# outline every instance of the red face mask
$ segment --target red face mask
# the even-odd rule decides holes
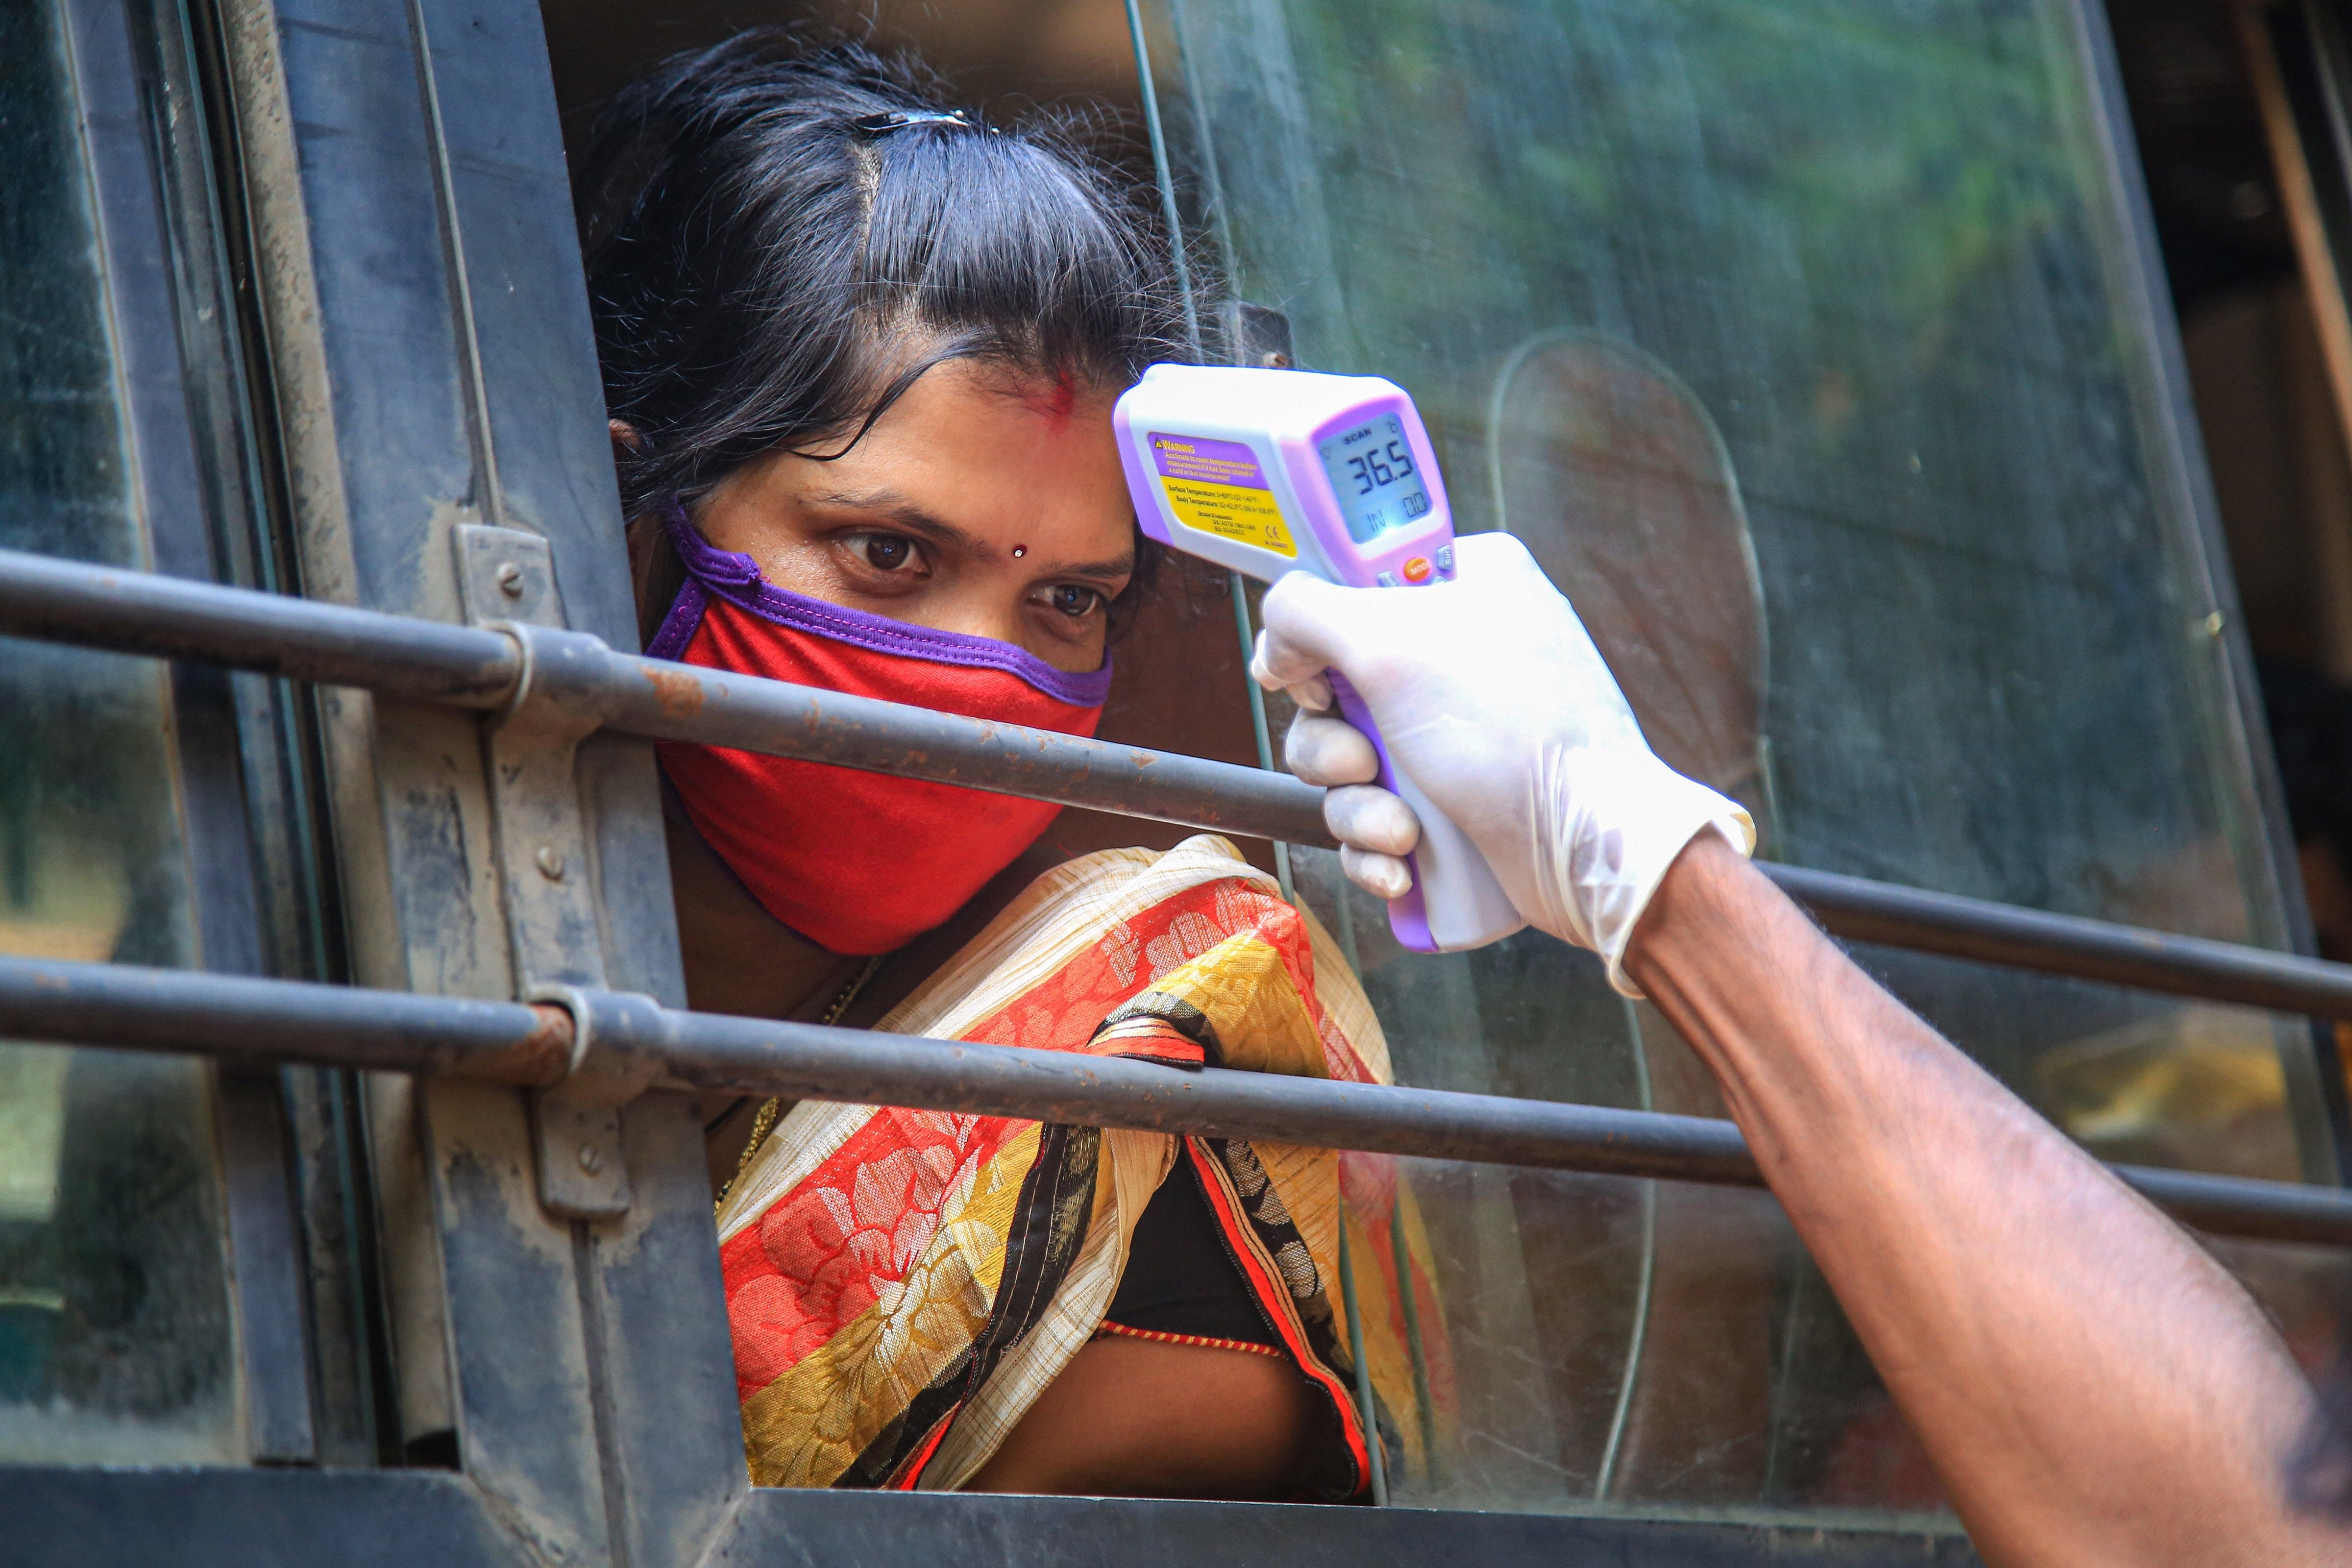
[[[826,950],[849,956],[885,953],[943,921],[1039,838],[1061,808],[1054,805],[895,776],[678,742],[657,746],[662,765],[694,826],[772,916]],[[688,575],[647,656],[1066,733],[1092,736],[1111,681],[1110,660],[1092,673],[1069,674],[1008,643],[912,626],[787,592],[766,583],[751,556],[716,550],[679,516],[668,531]]]

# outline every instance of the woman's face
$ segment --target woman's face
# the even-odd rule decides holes
[[[1104,661],[1107,604],[1124,588],[1134,568],[1133,513],[1112,434],[1110,395],[1029,379],[969,361],[949,361],[926,373],[845,455],[827,462],[781,452],[743,466],[705,498],[694,520],[711,545],[751,556],[770,583],[793,592],[930,628],[989,637],[1020,646],[1063,671],[1090,672]]]

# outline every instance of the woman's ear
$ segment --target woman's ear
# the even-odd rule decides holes
[[[637,610],[641,648],[651,643],[685,584],[687,574],[669,536],[663,515],[648,511],[628,521],[625,535]]]
[[[642,454],[646,444],[644,438],[628,422],[618,419],[608,419],[608,427],[614,448],[614,456],[616,464],[630,456]]]

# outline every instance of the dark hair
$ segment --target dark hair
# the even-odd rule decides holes
[[[1123,386],[1154,361],[1189,357],[1181,304],[1163,238],[1141,194],[1080,149],[1066,127],[1041,120],[1002,129],[949,103],[937,81],[912,62],[837,37],[767,26],[667,59],[615,98],[596,122],[576,181],[577,210],[609,415],[634,429],[637,446],[619,458],[625,515],[700,496],[740,464],[780,448],[838,457],[929,367],[953,357],[989,359],[1039,374]],[[876,130],[890,115],[914,116],[917,123]]]

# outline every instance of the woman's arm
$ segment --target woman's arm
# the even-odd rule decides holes
[[[2316,1413],[2311,1390],[2254,1302],[2197,1244],[1864,974],[1759,873],[1711,833],[1691,842],[1660,886],[1634,932],[1624,967],[1713,1070],[1770,1184],[1931,1458],[1986,1560],[2011,1564],[2316,1564],[2352,1562],[2352,1531],[2296,1512],[2287,1495],[2294,1454]]]

